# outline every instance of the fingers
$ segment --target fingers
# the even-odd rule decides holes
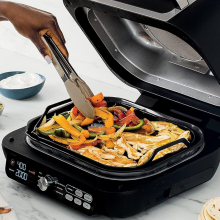
[[[34,38],[31,39],[32,41],[35,45],[39,51],[49,64],[51,62],[48,58],[47,56],[49,56],[52,61],[52,55],[49,49],[46,45],[41,38],[41,36],[42,36],[47,32],[43,30],[40,34],[36,33],[34,37]]]
[[[6,209],[4,208],[0,208],[0,214],[5,214],[10,212],[11,210],[11,208]]]
[[[47,33],[47,34],[51,36],[53,40],[63,54],[68,60],[68,52],[64,44],[64,42],[61,37],[59,32],[56,27],[56,24],[53,28],[52,26]]]
[[[61,38],[64,44],[66,43],[66,41],[62,32],[58,24],[58,22],[56,22],[56,27]]]

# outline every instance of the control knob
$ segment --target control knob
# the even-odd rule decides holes
[[[52,177],[49,175],[44,176],[46,177],[40,177],[40,179],[38,181],[38,185],[37,185],[40,189],[42,191],[46,191],[50,185],[55,184],[57,184],[58,180],[56,177]]]

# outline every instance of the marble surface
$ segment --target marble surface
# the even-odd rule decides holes
[[[4,102],[5,106],[5,110],[0,118],[0,142],[6,134],[16,129],[26,125],[29,119],[41,114],[47,105],[66,99],[68,96],[64,86],[58,75],[52,65],[47,64],[32,44],[28,40],[17,34],[12,25],[7,22],[0,22],[0,73],[8,71],[20,70],[36,72],[44,75],[47,79],[44,87],[40,94],[30,99],[20,101],[10,100],[0,96],[0,101]],[[27,4],[52,12],[57,16],[61,27],[67,40],[67,44],[70,54],[70,61],[76,70],[80,75],[89,85],[95,94],[102,91],[105,96],[119,96],[134,101],[138,98],[139,92],[125,85],[113,75],[105,65],[94,49],[66,11],[61,0],[41,0],[35,1],[23,0],[15,1]],[[4,173],[5,159],[2,151],[0,151],[0,191],[11,206],[12,204],[19,220],[58,220],[63,219],[67,220],[106,219],[111,219],[104,216],[98,216],[88,217],[60,203],[30,189],[8,178]],[[153,220],[192,220],[197,219],[204,203],[214,197],[219,196],[219,189],[220,173],[219,169],[212,180],[204,184],[175,197],[153,208],[128,219],[133,220],[142,220],[146,219]]]

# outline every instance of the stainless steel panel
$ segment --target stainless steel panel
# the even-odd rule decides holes
[[[142,25],[123,19],[111,16],[105,13],[89,11],[88,18],[91,24],[107,48],[114,58],[119,63],[132,74],[143,81],[193,98],[213,105],[220,106],[220,87],[216,79],[209,72],[206,74],[201,74],[195,71],[173,64],[169,61],[173,60],[173,54],[154,42],[150,38],[143,29]],[[126,76],[123,77],[126,81]]]

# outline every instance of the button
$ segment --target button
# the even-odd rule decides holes
[[[75,204],[80,205],[82,204],[82,201],[80,199],[76,198],[75,197],[74,202]]]
[[[71,201],[73,201],[73,197],[71,195],[67,194],[65,196],[66,200]]]
[[[12,158],[10,162],[11,166],[14,166],[15,164],[15,160],[13,159]]]
[[[72,194],[73,193],[74,195],[74,188],[70,187],[72,186],[67,186],[66,189],[68,193]]]
[[[64,188],[60,186],[56,186],[56,189],[62,192],[64,191]]]
[[[91,207],[91,205],[85,202],[83,203],[83,207],[87,209],[88,211]]]
[[[82,191],[78,189],[75,191],[75,193],[78,197],[82,197],[83,195]]]
[[[65,195],[62,193],[63,192],[55,191],[55,193],[61,196]]]
[[[88,201],[88,202],[92,202],[93,199],[91,195],[89,194],[85,194],[84,197],[84,199]]]

